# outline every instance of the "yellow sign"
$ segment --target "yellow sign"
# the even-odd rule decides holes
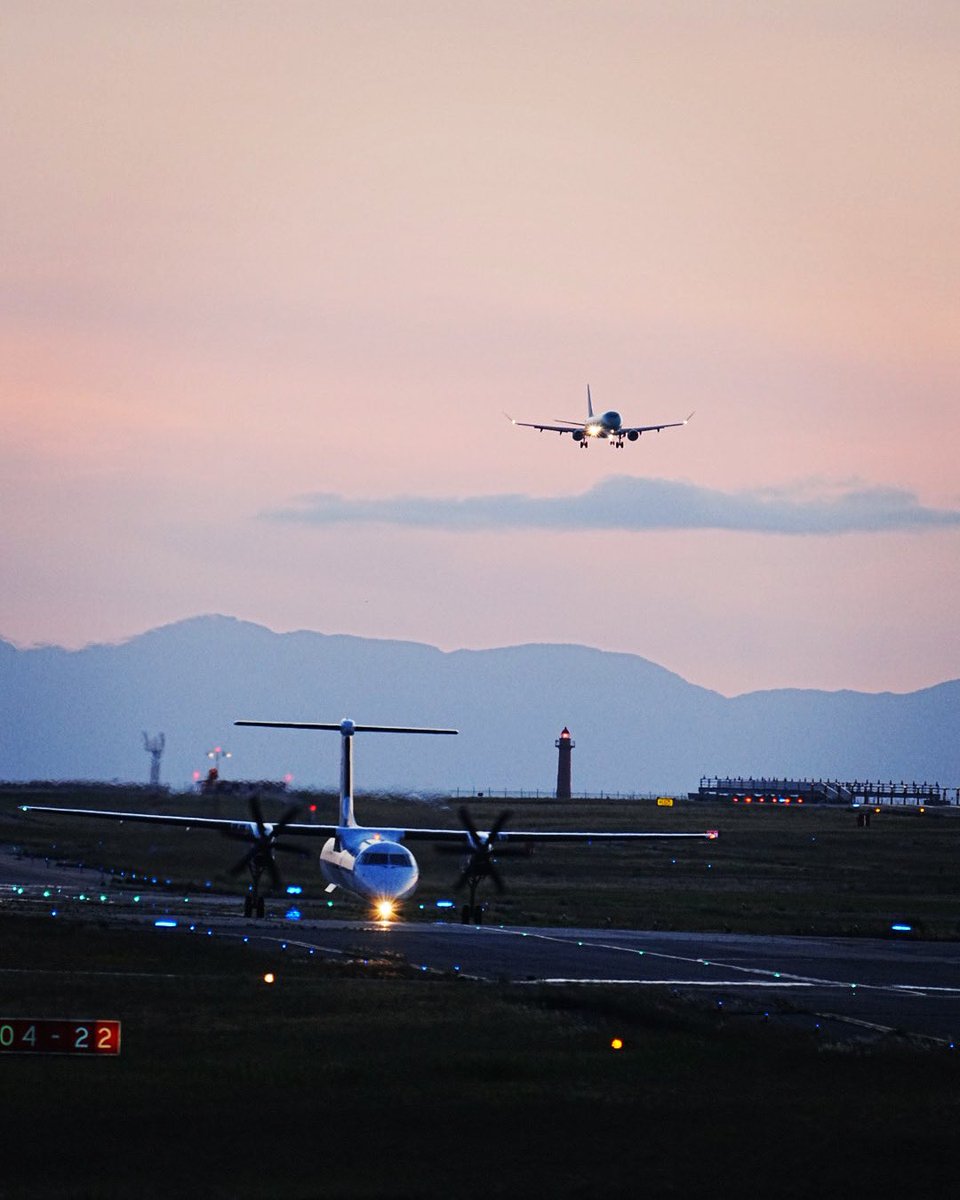
[[[657,805],[661,807],[672,807],[674,804],[674,797],[662,796],[657,798]]]

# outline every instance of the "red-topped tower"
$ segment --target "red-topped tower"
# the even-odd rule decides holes
[[[556,795],[557,800],[571,798],[571,752],[575,744],[567,727],[564,727],[558,739],[554,740],[558,751],[558,765]]]

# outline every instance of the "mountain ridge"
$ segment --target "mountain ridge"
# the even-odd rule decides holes
[[[425,643],[303,630],[277,633],[258,623],[220,614],[203,614],[156,627],[116,643],[97,643],[74,650],[49,645],[21,649],[0,639],[0,779],[147,779],[149,764],[140,733],[166,732],[161,779],[179,789],[208,767],[207,751],[219,743],[232,751],[222,773],[237,778],[280,778],[289,773],[301,785],[334,788],[337,776],[337,738],[300,731],[235,730],[234,719],[337,721],[346,715],[365,723],[455,726],[462,731],[456,740],[363,736],[356,747],[358,788],[553,792],[556,776],[555,739],[565,725],[574,735],[574,792],[694,791],[702,775],[750,774],[807,778],[915,779],[955,786],[960,780],[960,750],[954,747],[960,680],[950,680],[908,693],[782,688],[724,697],[638,655],[573,644],[531,643],[480,650],[443,650]]]

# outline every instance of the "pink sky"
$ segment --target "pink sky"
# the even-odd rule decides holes
[[[115,640],[185,616],[220,611],[271,626],[419,640],[450,649],[555,640],[637,653],[725,694],[774,686],[909,690],[960,676],[960,486],[955,465],[960,438],[960,8],[951,3],[844,0],[763,6],[752,3],[350,3],[7,0],[0,36],[2,295],[0,374],[0,635],[21,645]],[[881,518],[869,531],[788,533],[747,528],[591,529],[589,496],[576,526],[537,529],[511,521],[474,530],[350,519],[356,505],[411,496],[441,514],[443,499],[580,497],[615,476],[690,484],[706,497],[782,489],[805,505],[861,490],[871,511],[894,488],[936,518],[910,528]],[[695,415],[690,424],[616,451],[509,426],[502,411],[528,421],[580,415],[588,380],[597,404],[640,424]],[[335,497],[336,522],[270,520],[319,492]]]

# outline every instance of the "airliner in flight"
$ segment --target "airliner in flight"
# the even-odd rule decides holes
[[[488,876],[498,890],[504,889],[494,859],[496,846],[523,846],[534,841],[608,842],[641,839],[716,838],[718,832],[688,833],[506,831],[509,812],[502,812],[488,831],[477,830],[466,808],[460,808],[461,829],[372,827],[356,823],[353,788],[353,742],[357,733],[456,735],[458,730],[357,724],[348,718],[336,723],[237,720],[235,725],[283,729],[338,731],[341,739],[339,802],[339,822],[335,825],[294,823],[299,806],[293,805],[275,822],[265,821],[257,796],[251,799],[252,820],[151,813],[137,813],[31,805],[20,805],[23,812],[45,812],[89,818],[171,825],[215,831],[249,843],[249,849],[233,868],[233,874],[248,870],[251,880],[244,903],[244,916],[264,916],[265,906],[260,884],[265,873],[275,888],[281,883],[273,854],[281,850],[309,857],[309,852],[299,845],[280,844],[280,837],[324,838],[318,861],[329,893],[339,887],[371,905],[376,916],[386,921],[394,915],[397,904],[413,894],[419,881],[418,861],[403,842],[420,840],[457,846],[463,851],[462,872],[457,886],[469,888],[469,902],[462,907],[463,922],[481,923],[483,909],[476,901],[477,885]]]
[[[694,414],[692,412],[684,421],[643,426],[623,426],[621,414],[611,409],[598,415],[594,413],[589,384],[587,390],[587,417],[585,421],[557,419],[558,424],[546,424],[518,421],[504,413],[514,425],[534,428],[540,431],[549,431],[561,434],[569,433],[581,448],[587,448],[591,439],[607,440],[612,447],[623,448],[624,439],[632,442],[638,440],[642,433],[686,425]]]

